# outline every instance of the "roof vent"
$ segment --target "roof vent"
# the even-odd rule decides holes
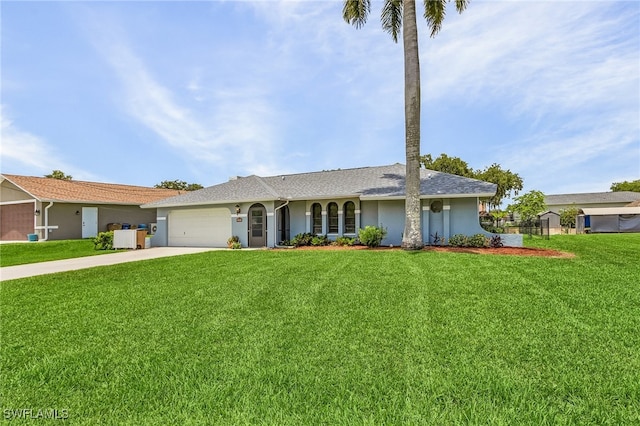
[[[233,176],[229,177],[229,181],[233,181],[238,179],[240,177],[236,175],[237,176]]]

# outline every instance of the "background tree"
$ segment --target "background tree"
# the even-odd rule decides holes
[[[495,163],[483,170],[473,170],[468,163],[457,157],[450,157],[443,153],[433,161],[431,154],[427,154],[421,157],[421,163],[428,169],[481,180],[496,184],[498,187],[495,195],[489,201],[490,205],[495,208],[499,207],[503,199],[512,195],[518,195],[518,193],[523,187],[523,180],[519,175],[508,170],[503,170],[499,165]]]
[[[516,196],[523,187],[523,181],[520,176],[508,170],[504,170],[497,164],[495,163],[481,171],[479,170],[475,172],[475,178],[484,181],[493,183],[497,185],[496,193],[490,200],[490,204],[495,207],[499,206],[504,198],[511,197],[512,193]]]
[[[72,176],[71,175],[67,175],[63,172],[60,170],[53,170],[51,174],[45,175],[44,176],[44,177],[62,180],[66,180],[68,181],[72,180]]]
[[[405,141],[406,161],[405,184],[405,226],[403,234],[402,247],[406,249],[420,249],[423,245],[421,228],[420,173],[420,70],[415,0],[384,0],[381,17],[382,27],[397,42],[401,31],[403,35],[405,99]],[[344,20],[359,29],[366,23],[370,10],[370,0],[344,0],[343,15]],[[445,15],[448,0],[424,0],[424,15],[432,38],[440,31]],[[461,13],[465,10],[469,0],[455,0],[456,10]]]
[[[575,228],[576,222],[576,218],[579,212],[577,207],[573,206],[572,207],[565,209],[560,210],[560,224],[564,229],[567,234],[571,228]]]
[[[194,183],[188,184],[187,182],[179,180],[175,180],[173,181],[163,181],[160,183],[153,186],[156,188],[161,188],[178,190],[189,191],[193,191],[204,188],[201,184]]]
[[[544,201],[545,196],[541,191],[533,190],[525,194],[514,198],[515,203],[508,206],[506,210],[516,213],[520,216],[521,222],[528,226],[532,226],[533,225],[538,214],[543,213],[546,209],[546,205]]]
[[[439,157],[433,160],[431,154],[422,155],[420,160],[422,165],[427,169],[452,174],[465,177],[474,178],[475,174],[472,168],[463,160],[457,157],[450,157],[443,153],[441,153]]]
[[[634,181],[626,181],[618,183],[613,183],[610,188],[612,192],[627,191],[640,192],[640,180],[636,180]]]

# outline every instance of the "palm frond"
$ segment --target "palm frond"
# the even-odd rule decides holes
[[[424,4],[425,8],[424,16],[431,31],[430,37],[434,37],[440,30],[446,14],[446,6],[447,0],[424,0]]]
[[[381,14],[381,20],[383,29],[391,35],[395,43],[397,43],[399,34],[401,33],[402,26],[403,0],[385,0],[385,2]]]
[[[344,0],[343,13],[343,17],[346,22],[352,24],[358,29],[362,27],[366,22],[370,11],[370,0]]]
[[[460,15],[464,10],[465,10],[470,1],[471,0],[457,0],[455,1],[456,5],[456,9]]]
[[[424,0],[425,11],[424,16],[431,31],[430,37],[434,37],[440,30],[446,14],[446,5],[451,0]],[[470,1],[471,0],[455,0],[456,9],[460,14],[465,10]]]

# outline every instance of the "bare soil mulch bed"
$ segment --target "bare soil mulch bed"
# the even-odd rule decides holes
[[[488,255],[504,255],[527,256],[549,257],[558,258],[571,258],[576,256],[572,253],[562,252],[560,251],[540,248],[520,247],[481,248],[463,247],[437,246],[426,246],[423,250],[428,251],[477,254]],[[365,246],[333,246],[304,246],[295,248],[295,250],[374,250],[378,251],[391,250],[403,250],[399,247],[389,247],[387,246],[371,249]]]

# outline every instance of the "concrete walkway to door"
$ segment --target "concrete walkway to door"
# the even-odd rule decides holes
[[[117,253],[92,256],[29,264],[12,266],[0,268],[0,281],[4,281],[35,276],[68,271],[97,267],[157,258],[198,253],[216,250],[229,250],[225,248],[197,248],[175,247],[155,247],[155,248],[136,250],[129,250]]]

